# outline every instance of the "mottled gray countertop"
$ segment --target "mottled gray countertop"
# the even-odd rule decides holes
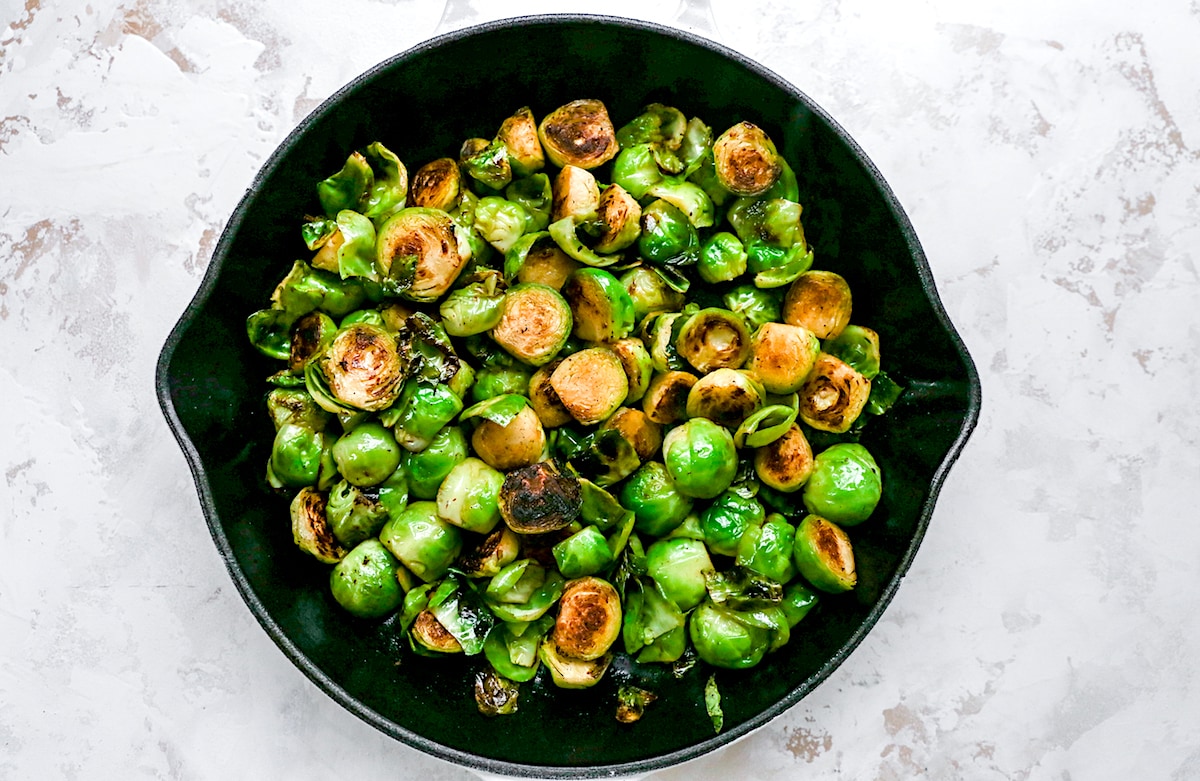
[[[1200,315],[1197,258],[1200,236],[1200,4],[1181,0],[1135,3],[1094,0],[950,2],[715,0],[712,9],[720,39],[782,75],[825,107],[869,153],[906,208],[926,249],[940,293],[984,378],[983,418],[946,485],[915,563],[877,628],[827,681],[787,713],[732,747],[654,776],[665,779],[1200,779],[1200,413]],[[224,221],[273,147],[321,100],[364,69],[434,34],[441,4],[375,0],[255,3],[244,0],[0,0],[0,395],[6,415],[0,446],[0,779],[469,778],[469,773],[390,740],[336,705],[287,661],[245,608],[210,540],[184,459],[162,419],[153,392],[155,356],[199,284]],[[606,11],[671,23],[676,3],[612,0]],[[549,10],[597,11],[595,3],[506,2],[503,15]]]

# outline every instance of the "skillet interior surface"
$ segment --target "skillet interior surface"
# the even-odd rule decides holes
[[[977,420],[981,394],[973,363],[941,308],[923,252],[896,199],[858,146],[807,97],[762,67],[702,39],[655,25],[601,17],[558,16],[508,20],[443,36],[384,63],[351,83],[309,116],[269,159],[228,224],[197,296],[172,332],[159,359],[158,390],[163,410],[191,466],[214,540],[248,606],[286,655],[336,701],[389,735],[442,758],[491,772],[527,776],[589,777],[647,771],[702,754],[750,731],[795,703],[835,669],[871,628],[896,590],[924,534],[940,484]],[[297,257],[307,257],[298,233],[302,215],[317,212],[314,183],[340,168],[348,152],[378,139],[413,169],[434,158],[455,154],[466,136],[491,137],[503,117],[527,104],[537,116],[581,96],[602,99],[619,126],[651,101],[666,102],[706,121],[716,132],[744,118],[763,126],[798,173],[805,228],[819,267],[843,274],[854,292],[854,321],[880,332],[886,370],[909,390],[890,414],[869,424],[863,441],[884,469],[884,497],[872,520],[851,530],[861,581],[851,594],[828,598],[797,628],[789,645],[749,672],[718,671],[726,728],[715,736],[701,697],[708,671],[697,669],[677,680],[664,669],[646,673],[620,661],[600,685],[587,691],[561,691],[541,680],[525,689],[517,714],[489,720],[478,714],[471,691],[479,660],[414,658],[389,624],[360,622],[341,611],[328,593],[328,568],[306,558],[291,541],[287,496],[272,495],[262,478],[273,430],[262,403],[273,364],[250,347],[243,326]],[[613,719],[616,685],[632,679],[660,695],[638,723],[626,726]]]

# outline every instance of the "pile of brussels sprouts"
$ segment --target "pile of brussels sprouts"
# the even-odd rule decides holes
[[[468,138],[457,155],[428,162],[412,174],[393,152],[376,142],[350,155],[343,168],[315,187],[322,214],[305,220],[301,233],[311,255],[296,262],[246,328],[256,349],[287,364],[271,377],[266,404],[276,432],[265,476],[272,487],[291,496],[291,526],[298,547],[329,566],[332,599],[356,617],[389,621],[419,656],[476,656],[476,698],[485,714],[512,712],[519,686],[545,669],[553,684],[571,689],[595,685],[619,651],[640,663],[748,668],[785,644],[821,595],[850,591],[857,577],[848,528],[868,520],[881,497],[881,470],[857,436],[865,421],[892,405],[901,389],[881,371],[878,335],[851,322],[851,290],[834,270],[816,270],[803,230],[796,175],[761,128],[742,121],[716,136],[703,121],[656,103],[618,129],[599,100],[576,100],[536,120],[528,107],[505,119],[493,139]],[[653,694],[622,689],[620,719],[634,720]]]

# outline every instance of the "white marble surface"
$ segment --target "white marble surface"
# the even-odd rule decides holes
[[[1197,249],[1200,245],[1200,3],[1186,0],[1012,0],[960,1],[715,0],[719,38],[789,79],[830,111],[872,156],[915,222],[946,306],[977,361],[985,385],[983,420],[947,483],[914,567],[878,627],[829,680],[784,716],[732,747],[654,776],[659,779],[1200,779],[1200,417],[1196,410],[1200,324]],[[441,3],[369,0],[256,3],[245,0],[0,0],[0,394],[6,414],[0,444],[0,779],[471,778],[467,772],[387,739],[328,699],[286,661],[242,604],[210,541],[185,463],[154,402],[153,367],[160,345],[199,283],[224,220],[271,149],[322,99],[365,68],[433,34]],[[510,2],[480,12],[485,19],[546,9],[596,11],[596,3]],[[613,0],[612,12],[668,22],[675,2]]]

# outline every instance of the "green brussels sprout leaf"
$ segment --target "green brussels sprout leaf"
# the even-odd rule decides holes
[[[483,400],[464,410],[460,416],[460,420],[464,421],[477,417],[490,421],[501,427],[507,427],[528,404],[528,400],[522,395],[508,393]]]

